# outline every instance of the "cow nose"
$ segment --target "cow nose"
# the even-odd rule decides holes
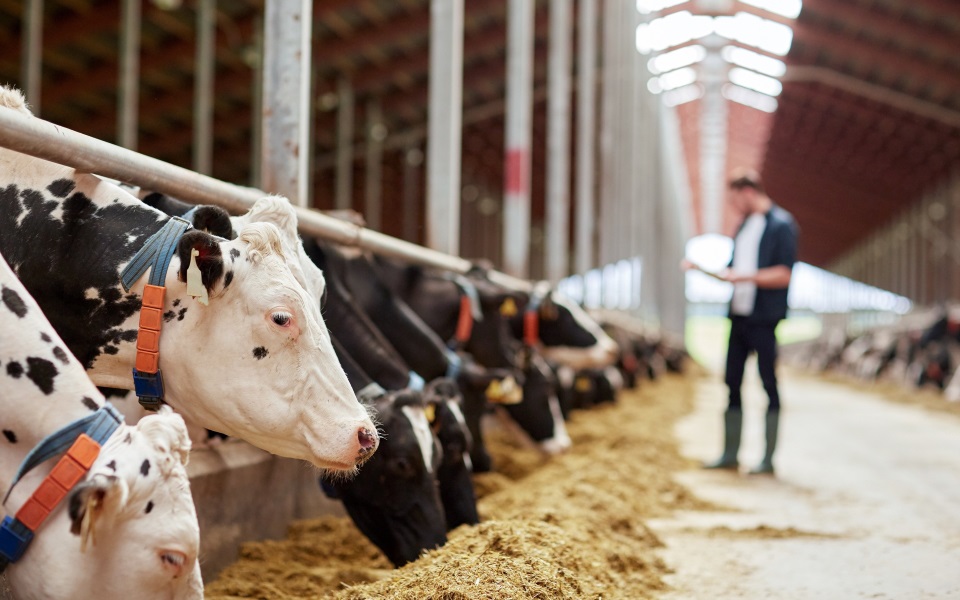
[[[379,439],[377,433],[361,427],[358,431],[358,439],[360,446],[360,452],[361,456],[366,456],[373,453],[377,447]]]

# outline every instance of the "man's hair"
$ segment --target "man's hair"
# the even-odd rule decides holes
[[[729,188],[735,190],[740,190],[746,188],[752,188],[761,193],[765,193],[763,184],[760,175],[755,171],[748,169],[737,169],[731,175],[729,181]]]

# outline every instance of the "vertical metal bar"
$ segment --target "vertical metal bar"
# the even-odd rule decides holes
[[[312,21],[312,2],[308,0],[266,0],[264,25],[263,118],[262,178],[266,191],[286,196],[295,205],[307,206],[309,202],[307,186],[308,181],[309,105]]]
[[[527,0],[508,0],[507,73],[503,225],[503,265],[506,273],[518,277],[526,277],[529,265],[530,216],[530,157],[532,121],[532,92],[534,23],[533,18],[534,3]]]
[[[622,2],[603,3],[602,41],[602,55],[599,152],[599,195],[598,208],[599,218],[598,263],[603,266],[611,260],[611,244],[612,202],[617,193],[617,183],[618,164],[615,156],[617,131],[616,114],[619,71],[617,28],[619,8]]]
[[[593,232],[595,227],[594,218],[594,164],[596,75],[597,9],[596,0],[578,0],[578,52],[577,119],[576,180],[575,257],[575,272],[582,274],[589,270],[594,264]]]
[[[571,0],[553,0],[550,5],[550,22],[548,76],[548,104],[546,214],[544,249],[545,253],[545,275],[550,281],[555,282],[566,276],[569,268],[569,214],[570,202],[569,193],[570,171],[570,124],[571,108],[570,103],[571,5]]]
[[[342,210],[352,208],[353,168],[354,105],[354,95],[351,82],[343,76],[338,81],[337,92],[338,97],[337,114],[336,167],[335,186],[335,208]]]
[[[121,37],[119,91],[118,96],[119,104],[117,116],[117,137],[118,145],[133,150],[137,148],[138,140],[139,76],[139,62],[141,27],[141,11],[140,0],[123,0],[121,12]]]
[[[429,100],[427,154],[426,245],[431,248],[453,254],[459,254],[460,243],[461,163],[464,4],[462,0],[431,0]]]
[[[197,0],[196,23],[197,36],[195,62],[193,129],[193,169],[199,173],[208,174],[212,172],[213,124],[213,107],[216,23],[216,0]]]
[[[41,95],[43,36],[44,0],[27,0],[23,7],[23,29],[25,33],[22,38],[21,53],[21,87],[34,115],[39,117],[41,105]]]
[[[418,181],[420,168],[423,163],[423,153],[418,147],[411,145],[403,153],[403,220],[402,235],[405,240],[416,243],[419,224],[420,198]]]
[[[257,188],[262,187],[262,159],[261,148],[263,136],[263,121],[261,117],[263,102],[263,57],[264,53],[263,32],[263,19],[258,15],[253,19],[254,51],[252,57],[252,86],[253,90],[251,102],[251,157],[250,186]]]
[[[365,164],[365,202],[364,213],[367,227],[378,231],[382,229],[382,166],[383,144],[387,132],[383,122],[380,104],[377,99],[371,99],[367,105],[367,138]]]

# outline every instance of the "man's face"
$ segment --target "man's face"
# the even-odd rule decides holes
[[[751,195],[752,189],[748,187],[742,188],[730,188],[730,194],[731,204],[734,210],[739,214],[744,215],[748,214],[751,210],[752,205],[751,200]]]

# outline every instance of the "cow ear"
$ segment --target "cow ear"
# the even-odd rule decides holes
[[[194,228],[201,231],[205,231],[213,235],[230,240],[235,239],[236,235],[233,229],[229,214],[222,208],[215,206],[200,206],[194,214],[193,221]]]
[[[114,517],[118,515],[126,504],[129,492],[125,481],[115,475],[97,474],[87,481],[78,485],[70,495],[69,514],[71,521],[71,533],[81,537],[81,551],[85,551],[88,542],[96,544],[96,529],[109,526]]]
[[[204,232],[195,230],[186,232],[182,237],[178,245],[178,254],[180,259],[179,280],[183,282],[187,282],[187,271],[191,264],[192,252],[195,248],[199,254],[194,258],[201,273],[203,284],[209,293],[213,287],[222,276],[224,269],[219,239]]]

